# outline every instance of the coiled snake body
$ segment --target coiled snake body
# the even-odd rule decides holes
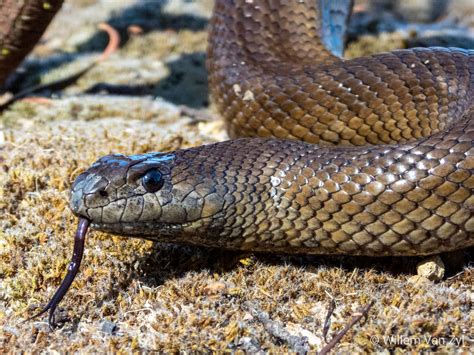
[[[425,255],[474,246],[474,120],[471,112],[474,102],[474,51],[437,48],[404,50],[347,60],[332,55],[322,43],[321,33],[343,30],[348,1],[295,1],[273,0],[217,0],[211,24],[208,64],[210,90],[218,108],[224,117],[231,137],[255,136],[172,152],[127,156],[118,154],[103,157],[77,178],[71,192],[71,210],[81,218],[73,260],[63,284],[44,311],[50,309],[50,319],[78,270],[87,226],[114,233],[144,237],[155,240],[245,250],[296,253],[376,255]],[[337,52],[341,44],[340,35],[325,43]]]

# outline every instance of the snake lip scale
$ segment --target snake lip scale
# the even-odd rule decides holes
[[[87,228],[154,240],[241,250],[294,253],[386,256],[435,254],[474,246],[474,104],[474,51],[454,48],[421,48],[395,51],[346,60],[332,54],[339,51],[341,40],[328,41],[321,38],[321,33],[332,32],[325,19],[333,17],[342,27],[350,11],[351,0],[332,2],[268,0],[217,0],[211,21],[207,63],[211,96],[226,123],[231,140],[172,152],[131,155],[113,154],[101,158],[77,178],[72,187],[70,208],[80,219],[72,261],[65,279],[51,301],[39,314],[50,311],[49,322],[54,326],[54,310],[66,293],[79,269]]]

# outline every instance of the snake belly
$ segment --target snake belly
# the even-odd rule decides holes
[[[103,157],[77,178],[71,192],[71,208],[75,214],[90,221],[94,229],[163,241],[233,249],[292,253],[381,255],[426,255],[474,246],[474,146],[474,119],[471,111],[474,98],[474,52],[469,50],[437,48],[403,50],[346,60],[332,55],[322,44],[321,3],[277,0],[217,0],[212,18],[208,55],[209,83],[212,96],[227,125],[232,140],[168,153],[152,153],[130,156],[118,154]]]

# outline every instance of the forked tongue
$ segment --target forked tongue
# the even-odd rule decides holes
[[[56,326],[54,313],[58,305],[67,292],[79,270],[83,255],[85,242],[85,238],[90,222],[84,218],[79,218],[78,227],[74,239],[74,247],[71,261],[67,269],[67,273],[60,286],[46,306],[38,313],[26,320],[27,321],[38,317],[49,310],[48,324],[52,329]]]

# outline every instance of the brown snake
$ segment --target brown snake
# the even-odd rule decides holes
[[[171,152],[126,156],[118,154],[103,157],[77,178],[71,192],[71,210],[81,218],[73,261],[62,285],[43,312],[50,310],[50,321],[54,321],[54,310],[66,292],[79,268],[85,235],[89,222],[94,229],[160,241],[245,250],[294,253],[373,255],[426,255],[474,246],[474,119],[471,110],[474,103],[474,51],[438,48],[404,50],[347,60],[332,55],[322,44],[321,33],[327,29],[321,20],[328,6],[333,6],[334,28],[343,23],[346,13],[333,2],[266,0],[217,0],[212,18],[208,55],[209,82],[212,96],[225,119],[231,137],[256,136]]]

